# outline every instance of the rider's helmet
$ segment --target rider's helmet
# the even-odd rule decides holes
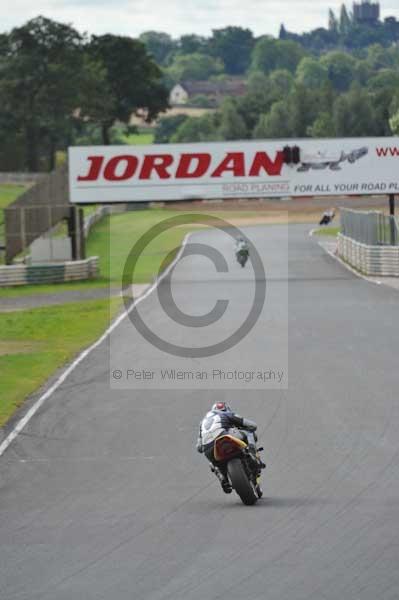
[[[228,406],[226,402],[216,402],[212,407],[212,411],[213,411],[232,412],[231,408]]]

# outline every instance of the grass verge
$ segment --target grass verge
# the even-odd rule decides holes
[[[182,212],[168,209],[153,209],[135,211],[113,215],[105,218],[94,226],[88,239],[86,248],[87,256],[100,256],[100,275],[99,279],[92,281],[66,283],[47,285],[35,285],[5,288],[0,289],[0,297],[15,297],[56,293],[71,290],[85,290],[103,287],[120,285],[124,264],[129,253],[135,244],[145,232],[165,219],[178,215],[182,217]],[[147,247],[137,265],[135,283],[145,283],[150,282],[159,269],[166,255],[172,250],[180,246],[183,239],[190,226],[171,229],[158,237]],[[212,216],[223,218],[229,222],[238,218],[245,221],[255,217],[257,213],[245,211],[241,212],[237,211],[234,215],[221,213],[203,213],[204,218],[208,217],[211,223]]]
[[[321,228],[314,231],[314,235],[324,236],[335,237],[340,233],[340,227],[324,227],[326,228]]]
[[[0,187],[0,239],[4,239],[4,208],[5,208],[26,190],[26,186],[22,185],[10,184],[1,184]]]
[[[83,348],[94,342],[104,331],[121,306],[121,299],[113,299],[110,303],[107,299],[40,308],[22,311],[0,313],[0,328],[1,332],[0,353],[0,426],[4,425],[7,421],[22,404],[24,399],[40,387],[56,370],[69,361]]]

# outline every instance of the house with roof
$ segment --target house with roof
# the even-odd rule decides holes
[[[169,100],[170,106],[189,105],[191,100],[197,96],[204,96],[208,99],[213,101],[215,104],[219,104],[225,97],[237,97],[245,95],[247,88],[246,81],[241,79],[231,79],[220,81],[184,81],[175,85],[170,92]]]

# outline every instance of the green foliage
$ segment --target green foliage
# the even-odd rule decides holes
[[[224,70],[224,66],[221,60],[206,54],[198,53],[186,55],[176,55],[171,65],[166,71],[174,82],[180,82],[186,80],[207,80],[213,75],[221,74]]]
[[[203,94],[198,94],[191,98],[190,99],[190,105],[193,106],[203,108],[215,108],[217,104],[217,103],[216,99]]]
[[[378,70],[392,67],[394,63],[394,55],[386,50],[382,45],[378,44],[372,44],[367,50],[366,62],[372,71],[378,71]]]
[[[158,123],[156,128],[154,142],[157,143],[169,143],[172,137],[183,123],[189,118],[185,115],[176,115],[174,116],[161,118]]]
[[[223,103],[221,109],[220,125],[218,130],[221,139],[228,140],[236,140],[245,139],[248,135],[247,128],[244,120],[241,116],[233,99],[227,98]]]
[[[256,44],[252,56],[251,71],[259,71],[268,74],[277,69],[285,69],[294,73],[299,63],[306,53],[302,46],[298,43],[291,40],[276,40],[270,37],[264,35]]]
[[[394,134],[395,135],[399,135],[399,109],[390,119],[390,121],[389,121],[391,129]]]
[[[334,119],[330,112],[321,112],[316,118],[312,125],[308,128],[307,132],[310,137],[315,138],[332,138],[336,136],[336,133]]]
[[[287,70],[283,69],[278,69],[269,75],[268,82],[269,92],[272,99],[277,100],[287,97],[291,91],[293,87],[294,83],[294,78],[292,74]]]
[[[337,19],[332,9],[329,9],[329,31],[336,33],[338,33],[339,28],[339,24]]]
[[[13,29],[7,37],[3,36],[1,45],[2,55],[0,77],[0,91],[2,120],[9,120],[13,127],[23,138],[26,146],[25,162],[29,170],[38,171],[40,166],[39,156],[43,151],[48,157],[49,168],[54,167],[55,153],[58,145],[65,142],[72,125],[73,113],[79,102],[80,73],[83,67],[83,55],[82,50],[84,39],[71,27],[39,16],[21,27]]]
[[[306,57],[301,60],[298,66],[296,74],[296,81],[300,84],[304,85],[309,88],[315,89],[323,87],[328,80],[328,71],[327,67],[314,57]]]
[[[206,53],[207,49],[208,41],[207,39],[201,36],[194,34],[189,34],[181,36],[178,46],[180,54]]]
[[[349,92],[338,97],[335,103],[334,110],[334,118],[336,134],[339,137],[352,137],[371,136],[378,135],[378,124],[376,121],[372,100],[366,91],[355,85]]]
[[[399,46],[399,29],[393,20],[367,27],[356,23],[344,5],[337,17],[330,9],[328,29],[319,28],[301,35],[291,33],[282,25],[279,40],[266,36],[255,39],[250,30],[231,26],[215,30],[209,38],[191,34],[174,41],[166,32],[147,31],[137,40],[127,37],[111,35],[95,36],[90,39],[68,26],[39,16],[7,34],[0,34],[0,168],[4,170],[30,169],[34,171],[53,168],[56,159],[71,144],[136,143],[140,140],[129,128],[131,113],[144,110],[150,122],[167,108],[167,89],[184,80],[223,81],[235,74],[248,81],[246,94],[224,102],[215,114],[193,119],[180,118],[162,119],[156,130],[156,141],[196,141],[258,137],[357,135],[387,135],[398,132]],[[194,105],[213,108],[221,104],[208,96],[200,95],[189,99]]]
[[[192,117],[188,118],[180,125],[175,133],[170,140],[173,143],[190,142],[216,141],[221,139],[218,129],[219,124],[214,116],[215,115],[205,115],[201,117]]]
[[[157,117],[159,113],[166,109],[168,105],[168,92],[161,82],[162,74],[158,66],[148,54],[145,46],[142,42],[126,37],[107,34],[102,36],[93,36],[89,49],[92,58],[104,66],[107,90],[111,96],[112,101],[102,117],[101,122],[104,144],[110,143],[109,130],[116,120],[126,124],[130,121],[131,113],[140,109],[145,109],[147,115],[146,120],[150,122]],[[90,120],[95,121],[97,117],[87,110]]]
[[[169,34],[163,32],[147,31],[140,35],[139,39],[146,47],[148,52],[159,65],[167,65],[171,55],[177,48],[177,43],[173,41],[173,40]]]
[[[340,14],[339,26],[339,30],[342,35],[347,35],[350,31],[352,22],[351,19],[348,14],[347,9],[345,4],[342,4]]]
[[[293,135],[290,119],[290,111],[285,101],[279,101],[274,103],[269,113],[260,116],[257,124],[252,135],[255,139],[268,138],[272,139],[281,137],[288,138],[292,137]]]
[[[334,51],[327,54],[320,59],[320,62],[323,67],[327,69],[328,78],[335,89],[339,91],[347,91],[353,82],[353,75],[356,63],[354,58],[347,53],[340,51]]]
[[[254,45],[254,39],[251,30],[238,27],[225,27],[227,28],[213,30],[213,35],[210,41],[210,48],[212,53],[215,57],[220,59],[225,66],[226,73],[230,75],[237,75],[245,73],[250,63],[252,50]]]
[[[162,73],[141,42],[125,37],[108,35],[92,38],[91,42],[71,27],[42,17],[38,17],[0,37],[0,160],[3,156],[2,168],[16,169],[26,168],[31,171],[36,171],[55,168],[57,154],[77,139],[82,141],[107,143],[111,141],[110,129],[117,120],[128,125],[132,111],[145,108],[149,122],[168,106],[167,91],[161,83]]]

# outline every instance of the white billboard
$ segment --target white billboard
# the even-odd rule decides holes
[[[327,140],[265,140],[138,146],[110,146],[70,147],[69,155],[70,199],[72,203],[102,203],[229,198],[285,197],[344,195],[390,194],[399,193],[399,138],[347,138]],[[287,146],[299,148],[299,163],[286,165],[284,150]]]

